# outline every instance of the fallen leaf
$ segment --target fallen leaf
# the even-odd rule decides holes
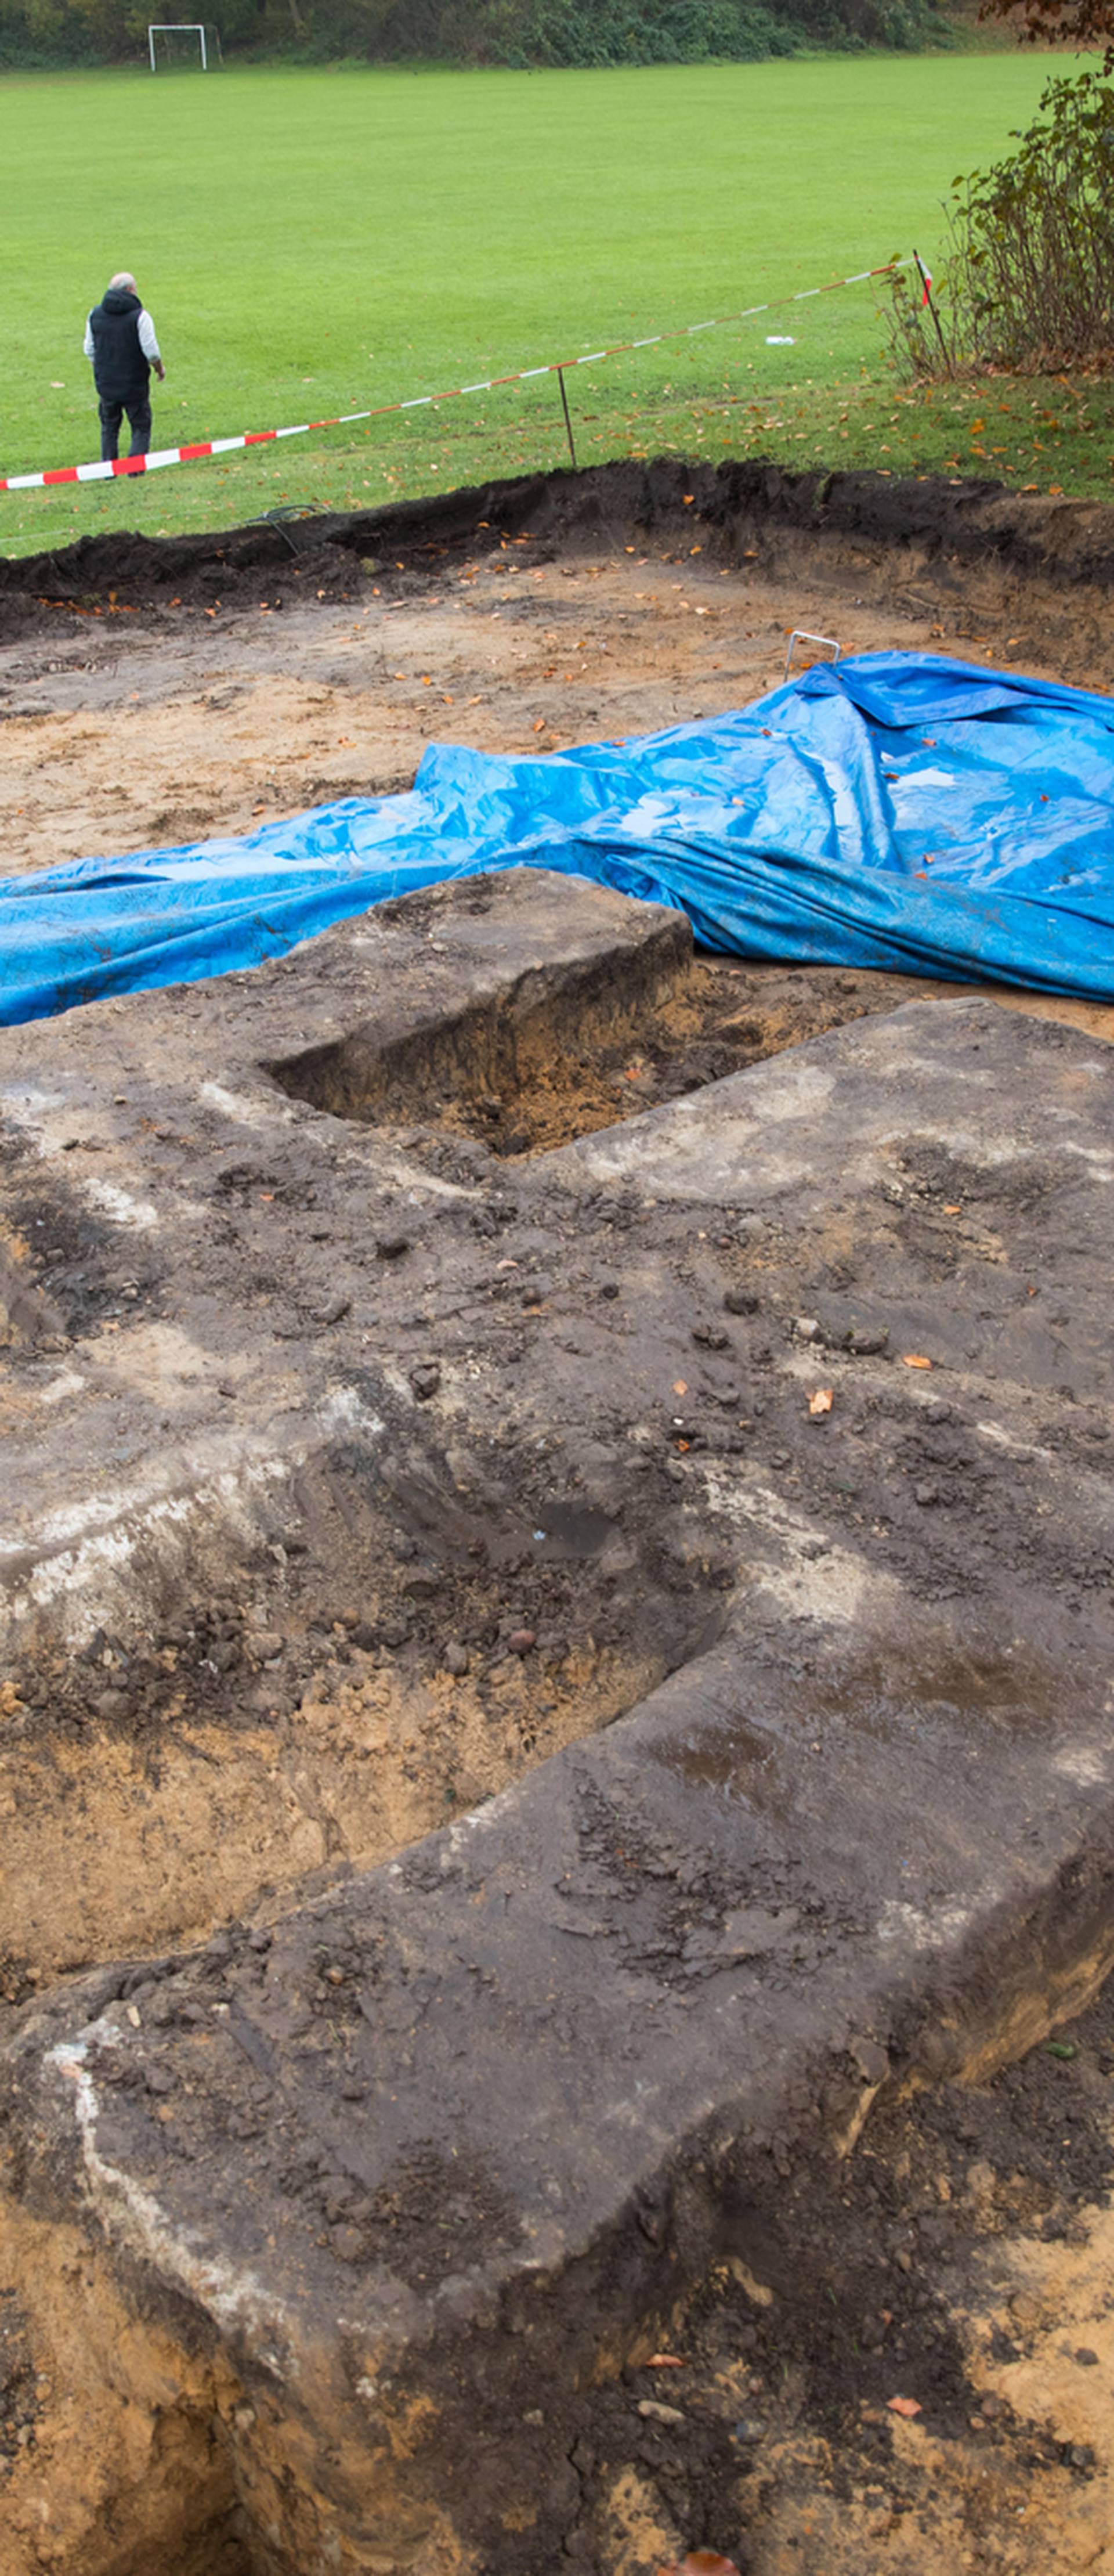
[[[682,1380],[673,1382],[672,1391],[675,1395],[682,1396],[688,1391],[686,1382]]]
[[[914,1354],[905,1354],[902,1363],[908,1367],[923,1370],[930,1370],[933,1364],[930,1358],[922,1355]]]
[[[808,1408],[810,1416],[817,1417],[828,1414],[832,1409],[835,1391],[831,1388],[819,1388],[809,1395]]]
[[[886,2401],[888,2410],[895,2413],[903,2418],[912,2419],[921,2414],[922,2408],[919,2402],[911,2398],[898,2395]]]
[[[688,2553],[684,2558],[659,2567],[656,2576],[740,2576],[740,2572],[735,2562],[720,2554],[709,2550],[699,2549]]]

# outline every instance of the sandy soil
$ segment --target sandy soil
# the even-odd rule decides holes
[[[430,739],[536,754],[602,735],[640,732],[735,706],[780,683],[794,628],[834,635],[845,653],[892,647],[992,660],[1100,689],[1114,681],[1114,646],[1104,598],[1073,569],[1064,584],[1003,567],[1000,531],[979,562],[828,530],[821,538],[785,526],[717,528],[710,502],[670,495],[652,527],[632,525],[622,488],[602,500],[592,477],[578,515],[561,491],[561,526],[501,536],[494,518],[446,545],[422,528],[386,541],[405,550],[397,561],[322,542],[298,557],[264,533],[151,580],[152,546],[122,539],[115,573],[100,541],[83,576],[77,548],[60,565],[0,566],[0,741],[4,820],[0,865],[10,874],[66,860],[249,830],[253,823],[342,795],[392,792],[407,786]],[[521,529],[525,511],[507,509],[507,526]]]
[[[483,562],[408,600],[288,602],[289,584],[260,583],[260,603],[227,619],[129,621],[124,633],[75,615],[66,634],[14,644],[0,652],[3,692],[4,866],[13,873],[67,859],[251,829],[255,821],[349,794],[389,793],[408,786],[428,741],[449,739],[491,750],[537,753],[603,734],[637,732],[733,706],[777,684],[784,668],[788,626],[832,620],[831,595],[707,567],[619,557],[552,567]],[[856,651],[896,642],[926,649],[931,620],[880,613],[864,606],[840,617],[840,642]]]

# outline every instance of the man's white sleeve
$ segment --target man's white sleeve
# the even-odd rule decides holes
[[[95,354],[93,334],[91,328],[91,319],[87,318],[84,337],[83,348],[86,358],[91,360]]]
[[[160,351],[153,321],[146,309],[141,309],[138,319],[138,335],[141,349],[149,362],[153,363],[160,359]]]

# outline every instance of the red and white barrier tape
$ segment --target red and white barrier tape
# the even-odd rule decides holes
[[[913,265],[913,258],[904,258],[787,296],[771,299],[731,315],[638,339],[612,344],[594,352],[427,395],[310,422],[153,451],[147,454],[0,478],[0,492],[136,476],[176,464],[193,462],[260,445],[420,408],[573,369],[740,322],[774,310]]]

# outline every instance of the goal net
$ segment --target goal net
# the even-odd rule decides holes
[[[148,24],[148,41],[151,73],[185,69],[208,71],[220,62],[220,40],[216,29],[205,22],[165,22]]]

